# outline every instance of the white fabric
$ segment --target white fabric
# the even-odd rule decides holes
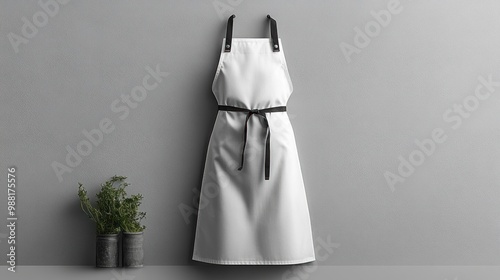
[[[237,112],[219,111],[209,143],[201,192],[193,256],[193,260],[218,264],[294,264],[314,261],[315,259],[308,205],[294,136],[290,121],[286,112],[266,113],[271,133],[270,180],[264,180],[265,142],[266,131],[263,120],[259,115],[251,116],[248,125],[248,139],[243,170],[239,171],[246,112]],[[219,104],[252,109],[262,109],[279,106],[285,106],[293,89],[280,40],[281,52],[273,52],[271,48],[271,40],[266,38],[233,38],[231,52],[221,51],[220,59],[212,87],[213,92]]]

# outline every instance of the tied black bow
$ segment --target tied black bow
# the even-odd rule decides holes
[[[249,109],[231,106],[219,105],[218,109],[223,111],[246,112],[247,114],[245,121],[243,147],[242,147],[240,167],[237,169],[242,171],[244,163],[245,149],[247,141],[248,122],[251,116],[256,115],[263,118],[266,131],[265,152],[265,180],[269,180],[270,172],[270,134],[269,124],[265,113],[282,112],[286,112],[286,106],[281,106],[262,109]]]

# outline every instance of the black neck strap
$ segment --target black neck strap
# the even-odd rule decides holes
[[[235,18],[235,16],[234,14],[230,16],[227,23],[226,38],[225,47],[224,51],[226,52],[230,52],[232,46],[232,42],[233,24],[233,18]]]
[[[274,19],[269,15],[267,15],[267,18],[270,19],[270,29],[272,45],[273,52],[279,52],[280,48],[278,39],[277,24],[275,19]],[[226,37],[226,39],[224,49],[225,52],[230,52],[231,50],[232,44],[233,24],[233,20],[236,16],[234,14],[229,17],[227,24]]]
[[[276,20],[274,19],[269,15],[267,15],[267,18],[270,19],[270,28],[272,43],[273,52],[279,52],[280,50],[278,38],[277,25]]]

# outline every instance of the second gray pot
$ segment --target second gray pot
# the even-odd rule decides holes
[[[96,267],[118,267],[119,262],[118,241],[118,234],[97,234],[96,237]]]
[[[143,251],[143,232],[122,232],[122,267],[143,267],[144,252]]]

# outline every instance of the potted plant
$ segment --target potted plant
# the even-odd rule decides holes
[[[141,205],[143,197],[142,194],[131,195],[130,197],[126,197],[126,192],[122,192],[121,203],[118,211],[120,227],[122,231],[122,263],[123,267],[142,267],[144,258],[143,247],[143,230],[147,227],[141,224],[141,220],[146,217],[146,213],[139,211],[139,206]],[[124,183],[125,187],[129,185],[128,183]]]
[[[91,203],[86,190],[80,182],[79,184],[78,195],[80,199],[80,204],[83,211],[91,220],[95,222],[96,228],[96,267],[118,267],[119,263],[118,239],[121,228],[118,212],[121,204],[121,198],[124,196],[126,183],[124,184],[125,177],[116,175],[101,185],[101,189],[96,195],[97,199],[95,208]],[[118,188],[114,185],[118,183]]]

